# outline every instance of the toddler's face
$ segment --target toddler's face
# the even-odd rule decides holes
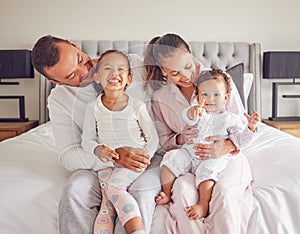
[[[95,81],[98,83],[102,83],[101,84],[105,91],[106,90],[124,90],[125,86],[131,82],[131,76],[129,72],[129,66],[128,61],[123,55],[116,53],[112,53],[104,56],[101,60],[97,74],[95,77]]]
[[[223,112],[225,109],[225,104],[229,97],[229,93],[226,93],[226,89],[224,83],[219,80],[214,79],[210,80],[207,80],[201,83],[198,88],[198,96],[199,102],[200,104],[204,97],[205,100],[203,108],[208,112],[212,112],[216,114]]]

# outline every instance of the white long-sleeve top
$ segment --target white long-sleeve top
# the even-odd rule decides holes
[[[195,143],[210,143],[203,140],[209,136],[219,136],[223,139],[230,139],[237,147],[242,148],[248,145],[256,134],[258,129],[253,132],[246,126],[248,125],[243,124],[239,116],[231,112],[225,111],[219,114],[215,114],[210,112],[208,113],[205,109],[201,108],[202,116],[198,116],[194,120],[190,120],[187,114],[190,107],[186,107],[182,112],[182,116],[185,122],[189,125],[193,125],[197,124],[197,129],[199,129],[199,134],[197,138],[193,139]],[[193,103],[195,104],[191,106],[197,105],[197,103]]]
[[[113,165],[112,163],[104,163],[93,154],[84,151],[81,145],[84,114],[88,103],[96,99],[98,92],[95,88],[93,83],[92,83],[85,87],[74,87],[62,85],[57,85],[51,92],[48,98],[48,106],[51,124],[53,129],[57,150],[59,154],[59,159],[61,163],[67,170],[72,171],[79,169],[91,169],[96,171]],[[139,94],[140,90],[135,91],[136,89],[140,89],[140,86],[134,84],[139,84],[143,82],[145,76],[145,72],[143,68],[143,59],[135,54],[130,54],[129,56],[133,73],[133,83],[127,88],[134,94]]]
[[[158,147],[158,136],[155,127],[146,107],[146,104],[135,98],[129,96],[127,105],[122,111],[111,111],[104,106],[101,100],[101,94],[96,100],[89,103],[86,109],[82,139],[82,145],[85,150],[93,154],[95,149],[99,145],[104,144],[113,149],[126,146],[145,149],[151,158],[153,156]]]

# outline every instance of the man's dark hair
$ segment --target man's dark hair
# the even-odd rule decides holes
[[[67,43],[69,42],[64,39],[63,39],[51,36],[52,35],[48,35],[40,38],[35,44],[32,50],[31,57],[32,55],[32,63],[36,70],[43,75],[49,79],[52,77],[48,77],[48,76],[45,71],[45,68],[49,68],[53,66],[57,63],[58,63],[60,56],[60,51],[57,45],[59,43]]]

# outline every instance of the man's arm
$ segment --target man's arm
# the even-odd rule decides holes
[[[75,97],[68,98],[68,97],[57,95],[59,96],[52,97],[50,96],[48,100],[48,105],[51,122],[53,129],[56,145],[59,155],[59,159],[63,166],[69,171],[73,171],[79,169],[89,169],[98,170],[111,165],[111,163],[104,163],[99,160],[96,156],[83,150],[81,143],[81,136],[82,132],[78,124],[74,121],[73,112],[73,106],[74,100],[70,99]],[[83,115],[85,114],[81,113]]]

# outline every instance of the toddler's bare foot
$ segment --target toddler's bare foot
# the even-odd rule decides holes
[[[208,215],[209,203],[203,202],[200,201],[199,204],[196,204],[192,206],[186,207],[184,209],[186,212],[188,217],[193,220],[198,219],[204,218]]]
[[[155,198],[155,202],[160,205],[163,205],[169,203],[171,200],[171,198],[167,196],[164,192],[160,192],[160,194]]]

